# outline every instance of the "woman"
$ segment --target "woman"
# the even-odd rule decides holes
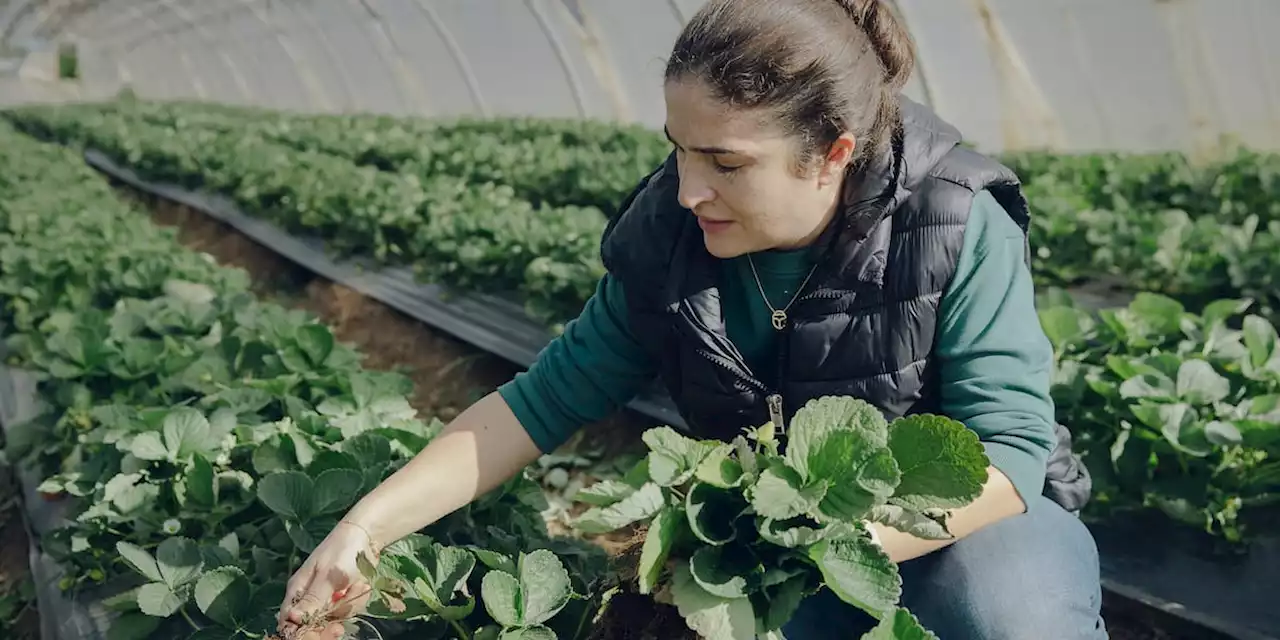
[[[883,3],[866,0],[709,0],[681,33],[665,71],[666,129],[674,154],[633,192],[603,238],[602,255],[608,273],[578,319],[542,353],[535,366],[463,412],[436,441],[352,508],[292,578],[280,624],[291,625],[358,579],[354,556],[412,533],[492,489],[587,423],[605,416],[658,376],[697,436],[727,438],[770,419],[780,424],[811,397],[854,394],[876,404],[889,418],[920,411],[944,412],[980,435],[992,464],[982,497],[953,516],[954,541],[926,541],[876,524],[882,545],[904,575],[903,603],[943,639],[1104,639],[1096,549],[1082,523],[1045,494],[1047,462],[1059,443],[1049,393],[1052,352],[1038,322],[1026,259],[1027,208],[1011,171],[961,146],[959,132],[898,94],[915,64],[909,38]],[[814,597],[783,631],[790,638],[854,637],[870,627],[862,613],[832,598]]]

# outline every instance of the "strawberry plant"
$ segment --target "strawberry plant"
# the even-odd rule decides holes
[[[547,548],[509,554],[487,549],[443,545],[425,536],[413,535],[384,548],[376,564],[366,557],[359,563],[372,592],[368,615],[382,619],[422,621],[444,631],[437,636],[461,639],[548,640],[585,638],[593,612],[589,597],[581,593],[560,557]]]
[[[1091,314],[1066,304],[1042,309],[1041,321],[1058,354],[1053,391],[1061,422],[1072,425],[1095,481],[1094,511],[1101,514],[1138,508],[1157,508],[1173,519],[1235,543],[1246,540],[1251,533],[1273,532],[1280,492],[1280,354],[1275,326],[1259,315],[1245,313],[1253,305],[1251,300],[1223,299],[1209,304],[1201,314],[1191,314],[1175,299],[1143,292],[1128,307]]]
[[[622,480],[600,482],[579,492],[576,499],[592,506],[576,522],[583,533],[602,533],[642,523],[648,524],[636,570],[638,592],[668,596],[690,628],[710,640],[782,636],[780,630],[806,598],[824,587],[881,622],[870,638],[932,637],[899,605],[901,582],[895,565],[869,534],[870,523],[879,523],[929,539],[948,539],[947,513],[978,498],[987,477],[988,459],[976,435],[958,422],[936,415],[917,415],[888,422],[874,406],[852,397],[826,397],[810,401],[797,412],[783,442],[771,422],[728,443],[690,439],[665,426],[642,435],[650,453]]]

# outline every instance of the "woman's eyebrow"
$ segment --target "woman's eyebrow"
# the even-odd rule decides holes
[[[690,150],[701,153],[712,155],[725,154],[746,155],[739,151],[720,147],[692,147]],[[668,128],[664,125],[664,133],[669,141],[677,147],[681,147],[673,138],[669,132]]]

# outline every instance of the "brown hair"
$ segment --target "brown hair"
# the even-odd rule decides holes
[[[703,81],[719,99],[735,107],[767,110],[785,131],[800,138],[802,146],[801,168],[848,130],[857,140],[853,166],[857,166],[882,152],[899,127],[898,94],[913,72],[915,57],[911,39],[886,3],[879,0],[709,0],[686,25],[674,46],[665,71],[667,82],[693,77]]]

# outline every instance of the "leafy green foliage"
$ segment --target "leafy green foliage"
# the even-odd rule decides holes
[[[1232,542],[1244,541],[1252,531],[1270,531],[1280,490],[1280,357],[1274,325],[1249,311],[1251,300],[1216,300],[1194,315],[1173,299],[1144,292],[1127,307],[1092,314],[1066,304],[1042,310],[1042,321],[1058,355],[1053,392],[1061,421],[1071,425],[1095,481],[1094,516],[1139,508],[1157,508],[1172,518]]]
[[[463,290],[513,295],[524,301],[531,314],[550,323],[566,321],[579,311],[603,273],[597,246],[607,220],[597,205],[603,201],[619,202],[630,186],[662,159],[647,164],[638,135],[596,126],[579,131],[569,122],[519,142],[509,136],[539,127],[517,121],[506,127],[463,121],[450,128],[412,121],[406,125],[416,138],[387,131],[383,124],[326,119],[290,122],[288,118],[243,121],[195,112],[188,116],[157,114],[174,108],[115,104],[17,109],[6,115],[26,131],[65,143],[96,148],[147,178],[229,196],[245,213],[266,219],[295,234],[321,236],[335,256],[369,258],[382,264],[411,266],[420,278]],[[396,160],[374,157],[366,145],[397,139],[413,147],[387,153]],[[568,187],[584,177],[606,181],[597,187]],[[548,163],[559,150],[569,154],[558,168]]]
[[[1031,239],[1034,272],[1039,285],[1058,286],[1103,279],[1128,291],[1150,291],[1170,296],[1195,309],[1223,297],[1252,298],[1262,314],[1274,320],[1280,311],[1274,256],[1280,248],[1280,207],[1273,195],[1280,184],[1280,155],[1239,149],[1219,160],[1195,165],[1179,153],[1062,155],[1037,152],[1005,154],[1000,158],[1020,175],[1032,210]]]
[[[44,494],[65,500],[69,520],[40,542],[66,569],[63,589],[101,588],[116,596],[113,635],[183,637],[196,627],[200,638],[252,638],[275,627],[274,611],[283,600],[283,581],[350,505],[430,443],[442,424],[420,418],[406,400],[411,382],[399,374],[363,370],[357,353],[308,315],[253,299],[244,273],[226,269],[186,249],[120,200],[72,151],[36,142],[0,123],[0,323],[6,325],[10,362],[36,373],[44,412],[14,429],[5,456],[40,472]],[[547,506],[536,483],[523,474],[422,532],[464,556],[531,557],[540,579],[547,575],[546,552],[560,555],[557,566],[578,597],[573,604],[539,601],[539,588],[530,588],[516,629],[534,638],[556,604],[576,615],[591,607],[607,569],[599,550],[549,536],[539,511]],[[428,624],[412,631],[415,637],[446,637]]]
[[[895,565],[871,538],[867,528],[873,521],[908,532],[919,529],[922,520],[936,537],[947,537],[946,512],[969,504],[980,495],[989,463],[977,436],[957,421],[934,415],[917,415],[888,422],[870,403],[848,397],[824,397],[810,401],[796,413],[784,444],[776,439],[772,424],[751,431],[730,443],[693,440],[665,426],[649,430],[642,436],[650,452],[623,481],[606,481],[580,492],[581,501],[591,506],[576,521],[581,530],[599,532],[648,523],[636,570],[640,593],[668,591],[689,628],[710,639],[752,638],[778,632],[805,598],[825,588],[884,623],[870,637],[929,637],[913,618],[897,609],[902,587]]]

